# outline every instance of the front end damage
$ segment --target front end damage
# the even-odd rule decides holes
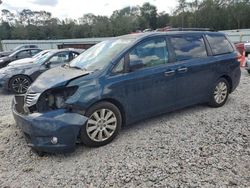
[[[21,127],[29,146],[36,150],[40,152],[59,153],[71,152],[74,151],[75,145],[81,128],[85,123],[88,119],[86,117],[76,112],[73,112],[66,108],[64,109],[52,109],[48,111],[44,112],[35,111],[31,113],[27,112],[27,108],[25,105],[25,95],[17,95],[14,99],[12,107],[13,115],[16,122],[19,127]]]

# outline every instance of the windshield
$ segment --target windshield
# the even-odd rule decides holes
[[[70,67],[74,67],[87,70],[89,71],[93,71],[100,70],[106,67],[116,56],[130,44],[136,39],[116,39],[114,40],[108,40],[97,44],[84,52],[76,58],[70,62]]]
[[[47,53],[39,58],[39,57],[35,59],[34,63],[37,64],[41,64],[45,63],[48,59],[49,58],[55,53],[53,52],[49,52]]]
[[[21,49],[25,47],[23,46],[18,46],[14,48],[13,51],[16,51]]]
[[[9,56],[9,57],[13,57],[16,56],[16,55],[18,51],[14,51],[16,52],[12,52]]]

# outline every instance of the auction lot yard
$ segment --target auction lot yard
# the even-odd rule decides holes
[[[75,153],[61,155],[47,155],[40,157],[30,151],[20,130],[15,124],[10,109],[11,101],[13,96],[4,92],[0,92],[0,187],[99,187],[203,187],[250,187],[250,76],[242,69],[242,76],[240,85],[230,97],[226,105],[217,109],[208,107],[204,105],[199,105],[170,113],[123,128],[119,136],[111,144],[98,148],[88,148],[78,144]]]

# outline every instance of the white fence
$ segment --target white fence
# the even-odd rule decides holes
[[[11,50],[20,45],[27,44],[34,44],[38,46],[39,48],[44,49],[57,49],[58,47],[58,45],[67,44],[95,44],[107,39],[109,39],[104,37],[105,38],[93,38],[75,39],[55,40],[1,40],[2,48],[5,51]],[[243,41],[241,42],[250,41],[250,29],[242,29],[240,30],[229,30],[219,31],[225,33],[226,33],[233,42],[238,42]]]
[[[234,42],[243,42],[250,41],[250,29],[242,29],[238,30],[230,30],[220,31],[228,35],[230,39]]]
[[[2,40],[1,42],[3,51],[7,51],[11,50],[20,45],[29,44],[33,44],[38,46],[39,48],[44,49],[57,49],[59,44],[60,45],[65,44],[65,45],[70,44],[96,44],[109,38],[85,38],[83,39],[73,39],[55,40]]]

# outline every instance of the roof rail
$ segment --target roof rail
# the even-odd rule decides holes
[[[166,30],[168,31],[216,31],[214,29],[206,28],[183,28],[179,27],[181,28],[172,28]]]

